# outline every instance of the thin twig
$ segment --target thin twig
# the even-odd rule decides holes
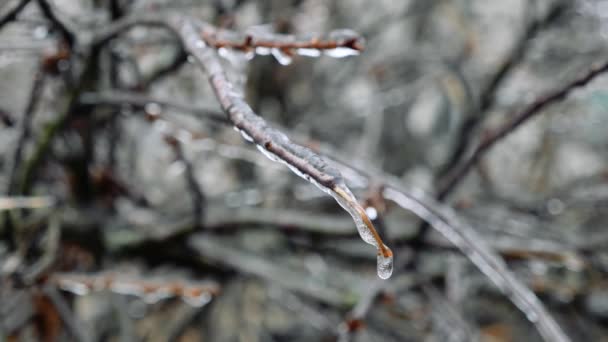
[[[50,21],[55,28],[58,29],[63,38],[69,47],[72,47],[74,45],[76,38],[74,33],[68,28],[66,24],[61,21],[57,16],[51,7],[47,0],[37,0],[38,5],[46,18]]]
[[[26,108],[24,112],[21,124],[20,134],[17,141],[15,153],[14,153],[8,181],[7,194],[13,195],[17,189],[17,172],[21,165],[24,149],[31,134],[31,124],[38,104],[42,98],[42,91],[44,86],[45,75],[41,67],[35,74],[33,83],[28,100]]]
[[[182,144],[178,139],[172,136],[166,136],[166,141],[172,148],[178,160],[179,160],[184,164],[185,168],[184,173],[189,192],[191,193],[192,201],[194,222],[197,227],[201,227],[204,221],[206,198],[197,179],[196,178],[193,165],[185,156]]]
[[[31,0],[21,0],[18,2],[15,0],[15,3],[12,8],[11,8],[1,17],[0,18],[0,30],[5,25],[10,22],[16,20],[17,16],[25,7],[30,1]],[[7,7],[10,5],[5,5],[3,6]]]
[[[547,107],[566,98],[573,90],[584,86],[597,77],[608,71],[608,61],[595,67],[582,76],[566,84],[557,90],[539,98],[520,112],[512,116],[512,119],[508,121],[496,130],[491,131],[484,135],[482,139],[473,150],[451,173],[447,175],[446,179],[439,187],[438,198],[443,198],[453,190],[464,178],[468,172],[479,160],[486,152],[503,138],[513,132],[521,125],[536,115],[540,114]]]
[[[497,91],[507,78],[517,66],[521,64],[529,48],[530,44],[539,33],[545,28],[554,22],[567,7],[567,2],[559,1],[556,5],[555,4],[543,18],[532,18],[517,41],[515,45],[511,50],[509,56],[504,59],[495,72],[481,90],[478,110],[465,121],[462,126],[458,135],[459,140],[450,159],[441,173],[444,175],[448,174],[458,163],[466,152],[472,141],[473,133],[487,113],[494,105]],[[530,1],[525,11],[530,11],[537,3]]]
[[[227,123],[228,121],[223,113],[210,107],[209,108],[200,106],[195,107],[184,104],[163,99],[153,98],[146,95],[127,91],[102,91],[104,92],[84,93],[82,94],[79,102],[84,105],[102,105],[117,106],[130,105],[142,108],[150,104],[156,104],[162,107],[169,107],[181,112],[187,113],[191,113],[199,117],[204,117],[217,122]]]
[[[171,75],[177,71],[185,64],[186,64],[188,55],[187,54],[180,45],[176,53],[171,62],[167,64],[160,67],[140,82],[139,86],[143,89],[146,89],[150,87],[150,85],[164,78],[169,75]]]
[[[46,285],[41,291],[50,299],[67,329],[75,341],[85,342],[93,340],[81,320],[72,311],[69,305],[59,292],[54,288]]]

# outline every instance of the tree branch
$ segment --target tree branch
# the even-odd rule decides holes
[[[451,173],[447,175],[445,181],[441,183],[439,187],[438,198],[444,198],[462,181],[469,171],[489,149],[520,126],[531,118],[539,114],[547,107],[566,98],[574,89],[582,87],[586,85],[597,77],[608,71],[608,61],[595,67],[582,76],[566,84],[560,88],[546,95],[539,98],[520,112],[512,116],[510,120],[497,129],[487,133],[462,162],[457,165]]]
[[[30,1],[31,0],[21,0],[19,1],[15,0],[13,5],[4,15],[0,17],[0,29],[5,25],[10,22],[16,20],[17,16],[25,7]],[[3,5],[7,7],[11,5]]]

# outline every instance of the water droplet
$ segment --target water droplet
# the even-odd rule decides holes
[[[147,103],[144,107],[145,112],[149,115],[152,116],[159,116],[162,112],[162,108],[158,103],[150,102],[151,103]]]
[[[387,279],[391,277],[393,270],[393,263],[394,265],[392,251],[389,256],[385,257],[381,254],[383,253],[378,253],[377,258],[377,272],[378,276],[382,279]],[[383,246],[389,251],[391,250],[387,248],[389,247]]]
[[[276,48],[272,48],[271,52],[273,56],[277,61],[280,64],[285,66],[290,64],[292,61],[292,57],[290,56],[286,53]]]
[[[36,39],[45,39],[48,35],[49,32],[47,27],[44,25],[40,25],[35,28],[33,32],[33,37]]]
[[[546,208],[547,206],[547,211],[552,215],[558,215],[562,213],[565,209],[565,204],[560,199],[556,198],[552,198],[547,201]]]
[[[297,49],[296,52],[299,55],[309,57],[318,57],[321,55],[321,51],[317,49],[301,48],[299,49]]]
[[[372,221],[373,220],[377,219],[378,215],[378,213],[376,209],[374,207],[370,206],[366,208],[365,209],[366,213],[369,217]]]
[[[188,62],[192,64],[196,63],[196,59],[193,56],[189,55],[187,59]]]
[[[195,44],[196,47],[202,49],[203,47],[204,49],[206,45],[202,40],[198,40]]]

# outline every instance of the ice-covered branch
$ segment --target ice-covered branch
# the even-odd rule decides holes
[[[343,57],[360,54],[364,47],[364,41],[362,37],[352,30],[342,29],[333,31],[324,36],[299,37],[294,35],[280,34],[252,29],[242,33],[226,30],[221,30],[209,24],[201,23],[201,34],[206,43],[218,49],[227,48],[240,50],[248,53],[264,55],[273,54],[282,65],[292,56],[297,55],[312,57],[317,57],[323,54],[333,57]]]
[[[219,285],[213,281],[198,282],[162,279],[152,279],[133,276],[126,276],[123,274],[109,272],[97,274],[59,273],[53,274],[47,282],[58,287],[63,290],[79,295],[84,295],[96,291],[109,291],[120,294],[131,295],[142,298],[146,303],[155,303],[161,300],[169,298],[180,298],[185,302],[193,306],[199,307],[208,303],[212,297],[218,295],[220,291]]]
[[[315,185],[320,189],[335,198],[338,203],[352,216],[363,240],[378,249],[378,275],[382,278],[388,278],[392,274],[393,262],[393,255],[391,250],[385,245],[362,207],[346,185],[339,170],[325,162],[321,157],[309,149],[291,142],[287,136],[267,124],[264,119],[255,114],[245,100],[243,95],[236,89],[228,79],[215,50],[209,47],[206,42],[201,39],[197,25],[190,21],[184,20],[179,23],[177,29],[187,51],[200,65],[205,71],[207,75],[221,106],[236,129],[242,134],[245,139],[254,143],[260,151],[270,159],[284,164],[299,176]]]

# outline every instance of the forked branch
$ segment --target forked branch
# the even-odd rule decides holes
[[[510,120],[497,129],[486,134],[477,145],[459,165],[446,177],[446,181],[440,185],[438,197],[443,198],[457,186],[463,179],[469,171],[489,149],[506,136],[517,129],[521,125],[536,115],[549,106],[564,99],[575,89],[584,86],[600,75],[608,71],[608,60],[590,70],[580,77],[564,85],[558,89],[546,95],[539,98],[520,112],[512,116]]]

